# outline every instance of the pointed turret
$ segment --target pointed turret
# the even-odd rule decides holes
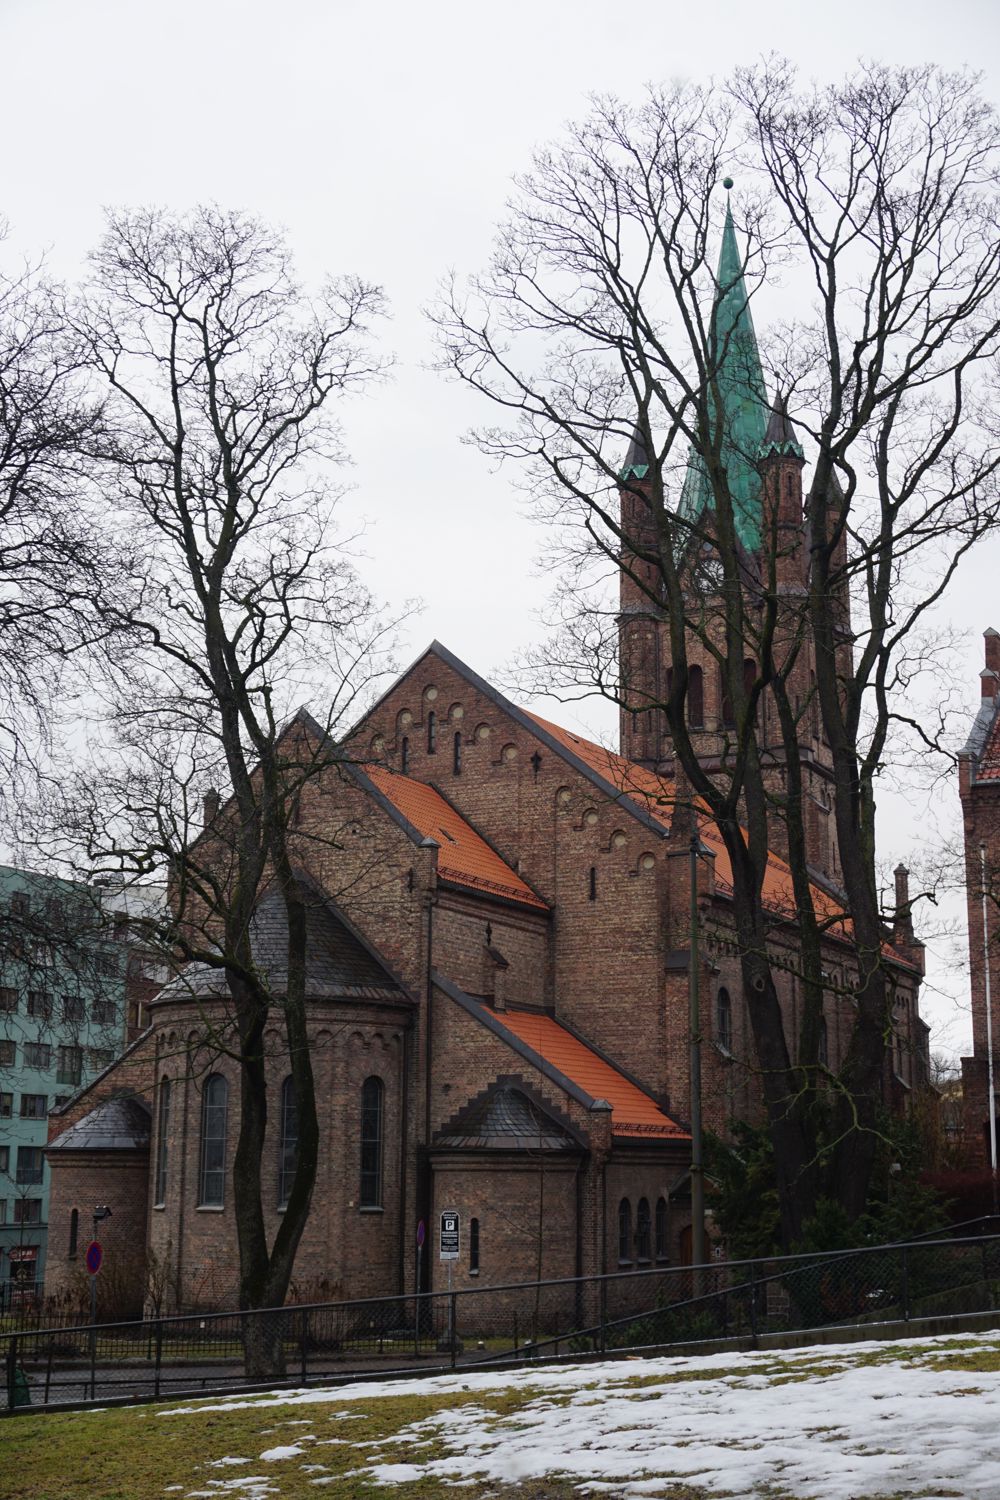
[[[767,426],[767,407],[760,361],[731,208],[727,203],[707,354],[710,384],[718,386],[719,406],[711,396],[710,405],[721,428],[720,452],[733,502],[737,539],[748,552],[756,551],[760,541],[761,487],[757,465]],[[678,510],[680,517],[696,523],[704,511],[714,509],[714,495],[702,458],[692,452]],[[733,184],[725,179],[727,189]]]
[[[793,457],[804,462],[804,452],[795,435],[794,427],[788,416],[786,395],[779,392],[772,408],[760,454],[762,459],[775,455]]]
[[[619,478],[623,483],[631,479],[643,480],[647,475],[649,470],[649,460],[641,427],[637,419],[629,447]]]

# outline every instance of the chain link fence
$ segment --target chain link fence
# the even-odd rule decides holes
[[[26,1404],[57,1405],[197,1394],[264,1384],[306,1384],[329,1378],[507,1363],[683,1345],[814,1329],[985,1312],[1000,1308],[1000,1233],[866,1248],[829,1254],[622,1271],[608,1275],[257,1311],[162,1317],[138,1322],[23,1330],[0,1336],[8,1411]]]

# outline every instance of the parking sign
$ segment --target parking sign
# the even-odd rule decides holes
[[[446,1210],[441,1212],[440,1219],[440,1246],[439,1257],[441,1261],[453,1261],[459,1259],[460,1247],[460,1216],[456,1210]]]

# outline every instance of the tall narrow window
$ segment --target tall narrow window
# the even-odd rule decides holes
[[[462,766],[462,737],[460,731],[456,731],[453,740],[453,774],[457,775],[461,774]]]
[[[361,1116],[361,1142],[360,1207],[380,1207],[382,1198],[382,1142],[383,1120],[383,1084],[378,1077],[369,1077],[362,1087]]]
[[[68,1258],[73,1259],[77,1257],[78,1249],[79,1211],[75,1208],[71,1210],[70,1219],[68,1254]]]
[[[165,1205],[168,1164],[168,1141],[171,1085],[169,1080],[164,1078],[160,1085],[157,1126],[157,1149],[154,1205],[161,1206]]]
[[[430,710],[427,715],[427,751],[430,755],[436,752],[437,729],[437,720],[435,710]]]
[[[478,1273],[480,1257],[480,1228],[478,1218],[471,1218],[470,1223],[469,1246],[469,1267],[470,1273]]]
[[[630,1199],[624,1198],[620,1201],[618,1213],[618,1258],[620,1263],[629,1263],[632,1259],[632,1217]]]
[[[829,1056],[827,1023],[825,1017],[821,1017],[819,1025],[818,1052],[818,1061],[821,1066],[829,1067]]]
[[[716,1009],[716,1032],[718,1044],[728,1051],[732,1051],[732,1009],[730,996],[728,990],[721,987],[717,994]]]
[[[224,1202],[228,1089],[227,1081],[221,1074],[213,1074],[206,1079],[203,1090],[201,1119],[199,1203],[203,1206],[222,1206]]]
[[[589,876],[589,900],[594,901],[597,899],[597,874],[596,867],[590,867]]]
[[[404,775],[408,773],[410,756],[409,738],[405,735],[401,741],[401,771]]]
[[[701,666],[691,666],[689,672],[687,706],[689,728],[702,728],[704,724],[704,696],[703,673]]]
[[[643,1196],[639,1201],[637,1209],[636,1228],[636,1244],[637,1258],[642,1261],[647,1261],[651,1259],[651,1217],[649,1204],[647,1199]]]
[[[662,1196],[657,1199],[655,1214],[655,1256],[658,1261],[668,1260],[668,1211],[667,1200]]]
[[[280,1134],[278,1180],[278,1206],[283,1209],[287,1204],[296,1168],[298,1141],[298,1130],[297,1111],[293,1079],[290,1075],[283,1081],[280,1103]]]

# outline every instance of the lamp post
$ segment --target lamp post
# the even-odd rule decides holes
[[[704,1175],[701,1087],[701,1053],[699,925],[697,863],[701,850],[700,840],[695,817],[690,840],[690,935],[688,976],[689,980],[689,1046],[691,1157],[692,1267],[701,1267],[705,1261],[705,1230]],[[694,1270],[693,1292],[696,1297],[702,1294],[702,1271]]]
[[[980,857],[985,996],[985,1010],[987,1042],[989,1134],[993,1214],[998,1214],[997,1152],[996,1113],[991,994],[991,984],[985,842],[979,845]]]

